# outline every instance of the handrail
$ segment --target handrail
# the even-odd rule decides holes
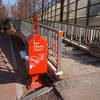
[[[51,27],[55,27],[57,29],[63,30],[64,34],[63,32],[63,38],[65,39],[69,39],[70,41],[74,41],[78,43],[79,45],[83,45],[88,47],[90,49],[96,48],[100,49],[100,30],[98,29],[87,27],[77,26],[75,25],[65,24],[53,22],[48,22],[50,21],[46,22],[43,22],[43,24]]]
[[[69,23],[67,24],[63,22],[62,23],[58,21],[54,22],[55,21],[46,21],[46,20],[41,23],[44,24],[45,22],[50,23],[48,22],[53,23],[55,23],[64,25],[68,25],[80,27],[93,29],[98,30],[100,30],[100,28],[96,28],[97,26],[96,27],[90,26],[78,25]]]
[[[58,33],[60,30],[53,28],[52,27],[41,24],[38,25],[44,28],[46,28]]]

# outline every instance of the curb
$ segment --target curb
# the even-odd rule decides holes
[[[54,88],[52,87],[46,87],[39,89],[39,90],[28,95],[22,98],[21,100],[34,100],[35,98],[47,93],[48,93]]]

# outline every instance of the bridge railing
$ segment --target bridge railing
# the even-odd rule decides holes
[[[45,25],[47,25],[53,27],[57,29],[63,30],[63,38],[65,39],[69,39],[69,40],[77,42],[78,44],[86,46],[91,49],[97,49],[95,48],[100,49],[100,30],[98,29],[93,28],[89,27],[75,26],[77,25],[64,24],[52,22],[48,22],[46,21],[42,23]]]
[[[40,34],[47,40],[48,44],[48,61],[50,61],[52,65],[53,64],[56,68],[56,69],[54,67],[55,72],[56,70],[57,69],[59,73],[61,69],[61,55],[62,49],[61,51],[62,47],[62,31],[52,28],[49,27],[41,24],[39,25],[40,27]]]
[[[58,75],[62,74],[58,72],[61,72],[61,55],[62,49],[61,51],[62,47],[62,31],[58,30],[60,29],[55,29],[51,27],[49,27],[45,25],[39,24],[39,31],[40,35],[44,37],[47,41],[48,45],[48,64],[57,75]],[[15,19],[11,20],[11,21],[15,29],[19,34],[24,41],[23,37],[23,35],[25,39],[26,38],[30,35],[32,34],[32,23],[28,21],[19,19]]]

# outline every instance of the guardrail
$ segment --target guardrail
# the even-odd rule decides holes
[[[47,39],[48,45],[48,59],[55,67],[56,65],[56,69],[54,67],[55,72],[56,71],[57,68],[57,72],[60,72],[61,68],[61,55],[62,49],[61,51],[62,47],[62,31],[56,30],[58,29],[51,28],[47,26],[40,24],[40,33],[44,38],[45,36],[46,41]]]
[[[47,41],[48,45],[48,64],[52,69],[55,73],[56,71],[56,75],[58,75],[62,74],[61,69],[61,55],[62,49],[61,51],[62,47],[62,34],[63,32],[57,29],[55,29],[51,27],[49,27],[45,25],[39,24],[39,31],[40,35],[44,37]],[[19,34],[24,41],[25,43],[25,38],[26,38],[32,34],[32,23],[28,21],[20,19],[11,19],[12,26],[13,26],[17,33],[19,33]]]
[[[100,30],[98,29],[97,29],[90,27],[76,26],[77,25],[63,24],[59,23],[51,22],[44,21],[42,24],[53,27],[60,30],[63,30],[63,39],[70,39],[68,40],[73,41],[79,44],[79,45],[83,45],[89,48],[90,49],[96,49],[94,50],[99,49],[100,51]]]

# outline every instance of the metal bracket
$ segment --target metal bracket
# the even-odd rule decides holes
[[[63,75],[63,72],[61,71],[57,72],[54,74],[59,75]]]

